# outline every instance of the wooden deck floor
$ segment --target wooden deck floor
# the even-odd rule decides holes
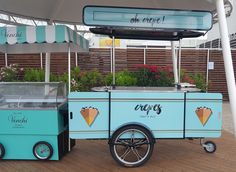
[[[213,154],[207,154],[199,144],[199,140],[190,141],[188,140],[157,140],[152,157],[144,166],[132,169],[119,166],[111,157],[107,143],[107,141],[99,141],[83,140],[77,141],[77,145],[73,148],[72,152],[69,153],[59,161],[49,161],[45,162],[33,161],[0,161],[0,172],[48,172],[46,171],[55,172],[127,172],[188,172],[192,171],[197,172],[232,172],[236,171],[236,139],[229,133],[224,131],[222,137],[214,140],[217,145],[217,151]]]

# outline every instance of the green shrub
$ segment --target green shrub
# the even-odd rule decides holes
[[[84,71],[79,73],[79,75],[78,80],[76,77],[75,79],[78,83],[80,92],[81,91],[90,91],[92,87],[100,86],[104,85],[104,78],[101,73],[100,74],[97,70],[94,70],[90,71]]]
[[[162,87],[167,86],[173,86],[174,81],[173,77],[173,73],[170,66],[160,67],[161,66],[149,65],[138,65],[137,67],[136,65],[137,71],[136,70],[135,75],[137,79],[137,85],[140,86],[158,86]]]
[[[189,73],[189,74],[185,71],[187,70],[182,69],[184,70],[181,70],[181,82],[186,82],[191,84],[195,84],[197,88],[201,89],[202,91],[206,91],[208,87],[208,85],[206,83],[206,79],[204,75],[200,73],[195,73],[193,74]]]
[[[118,72],[117,72],[115,76],[115,82],[116,86],[135,86],[137,83],[137,79],[134,75],[134,74],[126,70]],[[109,74],[105,77],[105,81],[106,85],[112,85],[113,75],[114,74]]]
[[[195,84],[197,88],[201,89],[202,91],[206,91],[208,86],[206,83],[206,79],[204,75],[200,73],[196,73],[192,75],[191,76],[192,80],[193,79]]]
[[[26,68],[24,75],[23,80],[29,82],[41,82],[45,81],[45,71],[42,69],[38,69],[28,68],[27,70]]]
[[[20,76],[21,76],[24,70],[23,68],[19,68],[18,65],[19,64],[10,64],[10,65],[5,67],[1,67],[0,72],[0,81],[7,82],[19,81],[20,80]]]

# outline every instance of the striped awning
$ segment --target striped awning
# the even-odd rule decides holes
[[[78,34],[67,26],[60,25],[57,25],[53,26],[27,26],[7,27],[0,27],[0,45],[7,44],[13,45],[16,44],[28,44],[39,43],[37,44],[46,43],[72,43],[77,45],[82,49],[88,49],[89,45],[89,42],[85,38]]]

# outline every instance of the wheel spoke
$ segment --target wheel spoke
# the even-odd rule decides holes
[[[138,152],[136,148],[131,148],[132,151],[136,156],[138,160],[142,159],[142,157]]]
[[[148,140],[147,139],[143,139],[139,141],[134,144],[136,146],[141,146],[146,144],[150,144]]]
[[[113,144],[115,145],[128,146],[130,144],[128,142],[124,140],[119,139]]]
[[[124,160],[127,155],[131,152],[131,148],[129,146],[124,153],[119,157]]]

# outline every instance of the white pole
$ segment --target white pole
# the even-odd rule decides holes
[[[172,56],[173,70],[174,75],[174,79],[175,83],[178,83],[178,76],[177,63],[177,59],[176,54],[174,41],[171,41]]]
[[[207,86],[206,91],[208,91],[209,77],[209,63],[210,53],[210,49],[208,49],[207,54],[207,66],[206,73],[207,71],[206,76],[206,84]]]
[[[115,38],[113,35],[112,40],[112,53],[113,51],[112,56],[112,63],[113,69],[112,67],[113,79],[112,86],[115,87]]]
[[[43,53],[40,53],[40,66],[42,70],[43,68]]]
[[[50,80],[50,56],[51,54],[47,52],[46,54],[45,67],[45,82],[49,82]]]
[[[229,97],[231,108],[232,113],[233,117],[234,129],[234,134],[236,138],[236,135],[236,93],[236,89],[234,72],[231,52],[228,34],[228,31],[226,19],[224,7],[224,0],[216,0],[216,4],[219,21],[220,34],[221,34],[222,47],[224,62],[225,70],[226,74],[226,78],[228,90]]]
[[[77,68],[78,64],[78,54],[79,53],[75,52],[75,65]]]
[[[179,57],[178,70],[179,70],[178,73],[178,83],[181,83],[181,43],[182,43],[180,38],[179,43],[179,50],[178,59]]]
[[[146,48],[144,48],[144,64],[146,64]]]
[[[68,52],[68,91],[70,94],[71,88],[71,52],[70,45],[69,43]]]
[[[113,66],[113,48],[111,46],[110,51],[110,68],[111,66],[110,71],[112,74]]]
[[[8,64],[8,55],[9,54],[5,53],[5,65],[7,68]]]

